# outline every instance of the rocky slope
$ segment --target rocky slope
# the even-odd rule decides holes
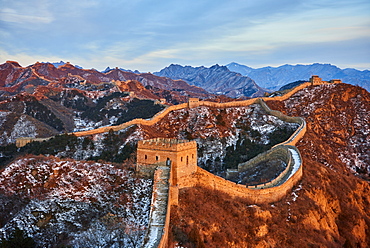
[[[0,239],[8,239],[17,227],[23,231],[24,235],[32,238],[38,247],[139,247],[142,242],[148,225],[152,180],[136,176],[129,168],[106,163],[100,163],[66,160],[62,160],[52,157],[28,156],[15,161],[0,171]]]
[[[313,86],[300,91],[284,102],[268,102],[271,108],[280,110],[289,115],[305,116],[307,123],[307,133],[298,144],[303,160],[303,178],[284,199],[271,204],[253,205],[244,199],[230,199],[228,195],[199,187],[180,190],[179,207],[173,207],[171,219],[172,229],[170,247],[178,246],[187,247],[367,247],[370,242],[370,188],[368,179],[369,165],[369,124],[368,116],[370,95],[365,90],[345,84],[338,85],[329,85]],[[362,168],[362,173],[357,169],[356,165]]]
[[[39,86],[36,94],[22,93],[0,102],[0,144],[3,145],[14,143],[16,138],[23,137],[49,137],[60,133],[91,129],[103,126],[117,125],[135,118],[150,118],[165,107],[152,100],[139,99],[117,91],[111,91],[112,88],[108,88],[102,91],[91,91],[81,90],[74,88],[57,88],[53,87]]]
[[[235,98],[243,96],[252,97],[262,96],[265,90],[261,88],[250,78],[234,72],[230,71],[224,66],[215,65],[209,68],[203,66],[199,67],[184,66],[171,64],[170,66],[163,69],[159,72],[155,72],[154,74],[160,76],[175,79],[180,79],[185,81],[192,85],[194,85],[203,88],[212,93],[219,94],[223,94]]]
[[[358,87],[354,87],[344,84],[332,85],[328,84],[314,87],[307,88],[297,93],[284,102],[285,108],[285,112],[289,115],[296,115],[305,117],[309,128],[315,135],[321,137],[322,141],[329,145],[337,158],[356,174],[361,176],[368,180],[370,179],[370,139],[370,114],[370,93]],[[277,107],[278,103],[275,102],[270,105]],[[318,157],[319,154],[312,154]]]
[[[267,67],[255,69],[247,66],[236,63],[231,63],[226,66],[230,71],[237,72],[245,76],[252,78],[256,83],[262,87],[274,90],[278,90],[282,86],[289,83],[300,80],[308,80],[313,75],[320,75],[321,78],[326,81],[333,79],[340,79],[345,83],[347,83],[360,86],[370,91],[370,71],[368,70],[361,71],[349,68],[345,69],[341,69],[331,64],[319,64],[317,63],[309,65],[285,65],[277,67]]]
[[[71,81],[71,80],[78,83],[86,83],[94,85],[105,83],[109,84],[113,81],[126,81],[130,80],[139,82],[145,86],[155,88],[161,91],[174,91],[187,95],[198,97],[208,97],[209,95],[205,90],[198,87],[192,86],[181,80],[172,80],[168,78],[159,77],[149,73],[137,74],[130,72],[120,70],[117,68],[109,71],[105,73],[99,72],[93,69],[81,69],[76,67],[69,63],[64,64],[56,68],[55,66],[49,63],[36,63],[27,67],[20,66],[17,62],[12,61],[8,61],[0,66],[0,92],[4,94],[17,93],[27,90],[32,92],[38,85],[49,85],[53,82],[52,87],[57,87]]]
[[[215,97],[199,87],[189,85],[185,81],[159,77],[149,73],[137,74],[114,69],[104,73],[93,70],[80,69],[69,63],[62,64],[57,67],[49,63],[37,63],[27,67],[23,67],[13,60],[0,65],[0,145],[6,145],[14,142],[17,137],[48,137],[60,133],[91,129],[103,126],[116,125],[134,118],[149,118],[162,109],[163,105],[157,104],[159,99],[164,98],[167,104],[175,104],[186,102],[188,97],[213,98]],[[134,93],[128,96],[128,92]]]
[[[224,177],[226,169],[236,168],[238,163],[245,162],[260,153],[269,149],[274,145],[284,141],[298,128],[298,124],[294,123],[289,123],[282,121],[276,117],[268,114],[263,110],[259,104],[252,104],[254,105],[243,107],[233,107],[221,109],[202,106],[196,108],[173,111],[153,126],[141,126],[141,131],[145,138],[153,138],[158,137],[197,140],[198,149],[198,165],[213,173]]]

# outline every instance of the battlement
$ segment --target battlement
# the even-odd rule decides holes
[[[144,140],[138,142],[138,149],[142,149],[157,150],[173,152],[183,151],[196,148],[197,146],[195,141],[183,140],[174,139],[168,138],[156,138],[152,139]]]
[[[316,84],[331,83],[341,83],[343,82],[339,79],[333,79],[329,81],[323,81],[322,78],[318,77],[320,76],[314,75],[310,78],[310,83],[314,85]]]
[[[188,101],[188,107],[190,108],[197,107],[199,104],[199,98],[189,98]]]
[[[339,79],[333,79],[328,82],[330,83],[341,83],[343,82]]]
[[[316,75],[312,75],[311,79],[310,77],[310,82],[313,84],[317,84],[322,83],[322,79],[318,76]]]

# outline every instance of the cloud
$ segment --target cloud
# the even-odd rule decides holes
[[[164,1],[144,0],[130,1],[96,0],[66,1],[32,0],[26,1],[0,0],[1,9],[0,14],[0,47],[10,55],[16,56],[27,61],[34,56],[34,60],[52,58],[68,60],[86,67],[104,68],[109,65],[134,69],[154,71],[171,63],[202,64],[206,65],[226,63],[248,57],[250,65],[268,63],[272,65],[283,61],[284,52],[289,53],[289,47],[295,47],[298,54],[291,61],[301,58],[300,63],[323,58],[313,53],[309,58],[305,49],[319,50],[325,54],[319,47],[346,49],[347,60],[354,64],[366,64],[364,56],[346,46],[337,44],[349,44],[353,41],[369,38],[370,30],[370,18],[368,14],[370,7],[368,0],[299,0],[295,1],[287,0],[276,1],[270,0],[250,1],[238,0],[230,1],[214,0]],[[331,63],[336,63],[335,59],[340,59],[333,50]],[[339,55],[342,50],[335,50]],[[367,49],[363,43],[362,48]]]
[[[5,9],[0,10],[0,19],[1,21],[17,23],[21,24],[26,23],[49,23],[53,21],[53,18],[50,16],[37,16],[27,15],[19,13],[18,12],[17,10],[8,8],[3,8]]]
[[[305,43],[288,44],[280,47],[265,54],[261,54],[258,56],[252,56],[248,53],[241,53],[239,54],[235,53],[231,54],[230,58],[235,60],[242,64],[249,65],[253,67],[278,66],[285,64],[300,64],[323,63],[328,63],[333,64],[341,68],[354,68],[362,70],[369,69],[370,65],[369,56],[370,58],[370,44],[367,38],[358,38],[358,39],[338,41],[339,42],[327,42]]]
[[[0,21],[21,24],[46,24],[51,23],[54,19],[52,13],[48,9],[48,5],[47,1],[43,0],[35,0],[24,2],[26,1],[15,1],[1,0],[0,2],[2,6],[7,6],[0,9]]]
[[[33,64],[37,62],[50,62],[63,60],[68,62],[68,58],[64,58],[59,56],[48,56],[32,54],[24,53],[10,53],[2,49],[0,49],[0,62],[5,62],[9,60],[19,62],[23,67]]]

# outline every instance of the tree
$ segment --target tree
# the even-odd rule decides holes
[[[17,227],[16,227],[14,231],[7,240],[3,239],[0,242],[0,248],[21,248],[19,247],[26,248],[31,248],[36,247],[36,243],[35,242],[32,238],[25,235],[24,232]]]

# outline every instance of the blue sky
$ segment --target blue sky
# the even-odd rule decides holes
[[[0,63],[14,59],[24,66],[40,61],[56,62],[62,60],[88,68],[104,69],[108,66],[144,71],[158,71],[172,63],[195,66],[219,64],[225,65],[231,62],[236,62],[256,68],[266,66],[277,66],[285,64],[331,63],[342,68],[370,69],[370,0],[241,0],[190,0],[184,1],[164,0],[78,0],[53,1],[49,0],[0,0]]]

